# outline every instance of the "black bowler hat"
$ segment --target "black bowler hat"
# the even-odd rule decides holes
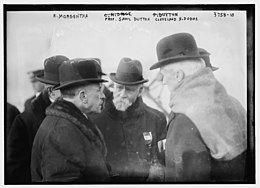
[[[36,78],[37,80],[46,84],[55,85],[59,83],[59,66],[65,61],[70,60],[65,56],[61,55],[58,55],[50,57],[46,59],[45,58],[44,65],[44,74],[40,76],[36,76]]]
[[[81,60],[85,60],[83,59],[88,60],[93,60],[94,64],[95,63],[98,73],[100,76],[105,75],[107,75],[103,72],[102,71],[101,64],[101,60],[98,58],[81,58]]]
[[[150,70],[155,69],[168,64],[183,60],[195,58],[202,58],[210,55],[208,53],[202,54],[200,54],[195,40],[193,36],[191,34],[187,33],[178,33],[166,37],[160,40],[158,43],[156,48],[157,52],[157,56],[159,61],[150,67]]]
[[[98,71],[99,71],[96,65],[96,61],[92,59],[75,58],[77,59],[72,59],[64,62],[59,68],[59,77],[60,83],[56,85],[53,89],[69,88],[70,87],[79,86],[92,83],[96,83],[107,82],[107,80],[100,79],[100,75]]]
[[[144,79],[142,73],[142,67],[141,62],[137,60],[133,60],[129,58],[122,58],[120,61],[118,68],[116,73],[111,73],[109,76],[111,80],[119,84],[126,85],[134,85],[141,84],[149,81],[147,80],[149,79]]]
[[[207,68],[208,67],[212,69],[212,71],[214,71],[220,69],[217,67],[212,66],[212,64],[211,64],[209,56],[205,56],[201,58],[205,59],[204,60]],[[202,48],[198,48],[199,52],[199,53],[203,55],[204,54],[209,54],[206,50]]]
[[[89,60],[95,63],[96,68],[98,73],[100,76],[105,75],[107,75],[103,72],[102,71],[101,64],[101,60],[98,58],[75,58],[74,61],[78,61]]]

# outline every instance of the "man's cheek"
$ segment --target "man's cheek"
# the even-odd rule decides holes
[[[120,95],[120,93],[115,91],[113,94],[114,98],[118,98]]]

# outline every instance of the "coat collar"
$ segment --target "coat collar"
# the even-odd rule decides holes
[[[180,113],[186,115],[194,124],[199,131],[202,139],[209,149],[212,157],[216,159],[231,160],[237,156],[247,148],[246,142],[247,143],[246,111],[245,110],[238,100],[229,95],[224,87],[215,77],[210,68],[204,68],[182,80],[171,95],[170,102],[171,110],[175,113]]]
[[[97,126],[84,116],[82,112],[72,103],[68,101],[63,100],[62,98],[58,98],[57,100],[48,107],[46,111],[46,115],[53,115],[62,118],[66,119],[74,124],[78,128],[79,128],[87,138],[95,142],[99,145],[102,144],[101,148],[103,148],[103,154],[106,155],[106,147],[103,136],[99,129],[98,130]]]

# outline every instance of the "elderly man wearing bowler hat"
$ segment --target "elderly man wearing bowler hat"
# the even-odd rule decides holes
[[[178,33],[166,37],[160,40],[157,45],[157,50],[158,62],[152,65],[150,69],[160,68],[160,72],[162,75],[163,83],[167,85],[171,95],[170,97],[171,117],[169,121],[166,142],[166,165],[165,180],[169,182],[226,182],[228,181],[235,182],[245,181],[245,167],[247,144],[247,133],[246,112],[240,103],[234,98],[230,96],[222,85],[217,81],[212,72],[212,67],[205,65],[205,60],[209,60],[209,55],[206,51],[200,52],[193,36],[188,33]]]
[[[45,110],[56,98],[60,97],[60,92],[51,90],[53,86],[59,83],[59,74],[58,69],[62,62],[68,60],[68,58],[61,55],[57,55],[45,59],[44,64],[44,69],[43,74],[39,74],[35,79],[44,84],[45,89],[31,102],[30,108],[17,116],[14,121],[7,140],[7,161],[6,170],[8,179],[6,183],[30,183],[31,181],[30,165],[31,159],[31,151],[34,137],[41,123],[45,117]]]
[[[110,73],[110,79],[114,82],[113,93],[107,92],[106,104],[102,113],[94,117],[94,121],[98,126],[103,134],[106,142],[108,152],[107,155],[107,161],[111,166],[112,182],[119,183],[146,182],[147,180],[154,181],[160,181],[163,177],[163,170],[160,164],[163,160],[158,150],[157,143],[164,139],[167,134],[163,135],[166,125],[166,118],[164,114],[147,106],[143,101],[141,96],[143,88],[143,84],[149,80],[143,78],[142,71],[142,66],[140,61],[127,58],[122,58],[118,66],[116,73]]]
[[[58,99],[47,108],[46,113],[46,117],[42,123],[35,137],[33,145],[31,166],[32,180],[35,182],[79,182],[94,183],[108,181],[109,175],[108,166],[105,159],[106,153],[106,146],[102,134],[96,126],[91,121],[88,116],[88,113],[93,112],[99,113],[101,112],[104,95],[102,92],[102,83],[106,81],[100,78],[100,74],[97,68],[95,60],[91,59],[73,59],[63,63],[59,69],[60,79],[60,83],[54,87],[61,91],[62,98]]]

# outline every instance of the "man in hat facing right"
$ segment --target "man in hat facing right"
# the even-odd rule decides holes
[[[58,99],[47,108],[46,113],[46,117],[42,123],[35,137],[32,150],[31,174],[33,182],[77,182],[94,183],[108,181],[109,175],[108,167],[105,159],[106,153],[106,146],[101,133],[97,127],[91,121],[88,114],[92,112],[100,113],[101,112],[104,95],[102,92],[102,83],[106,81],[100,78],[100,73],[97,67],[95,59],[73,59],[63,63],[59,68],[60,82],[55,88],[61,91],[62,98]]]
[[[198,49],[196,42],[192,35],[188,33],[178,33],[166,37],[160,40],[157,45],[157,54],[159,62],[153,65],[150,69],[160,68],[163,83],[167,85],[171,94],[170,98],[171,116],[169,121],[166,142],[166,165],[165,180],[169,182],[237,182],[245,181],[245,172],[247,145],[247,133],[246,112],[240,103],[234,98],[230,96],[222,85],[217,81],[212,72],[212,67],[208,64],[206,67],[205,59],[207,61],[209,54]]]

